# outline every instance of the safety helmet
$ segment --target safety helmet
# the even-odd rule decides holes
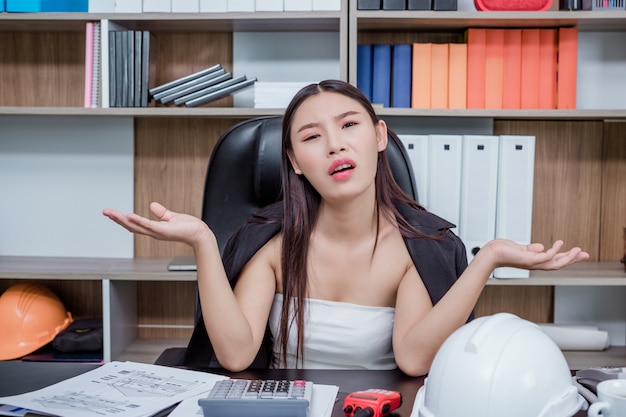
[[[461,416],[500,417],[571,417],[580,410],[584,403],[575,386],[566,360],[557,345],[535,324],[509,313],[499,313],[494,315],[477,318],[458,329],[447,338],[437,353],[423,385],[418,392],[415,405],[419,417],[457,417]]]
[[[69,326],[73,320],[71,313],[67,311],[58,297],[45,285],[36,283],[18,283],[8,288],[0,297],[0,360],[9,360],[19,358],[33,352],[51,342],[57,334]]]

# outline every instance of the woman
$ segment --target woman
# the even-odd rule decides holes
[[[519,245],[509,240],[495,240],[485,245],[468,266],[462,242],[448,229],[453,225],[424,210],[402,192],[393,179],[386,156],[387,128],[384,121],[378,120],[370,103],[356,88],[347,83],[332,80],[310,85],[299,91],[286,110],[283,122],[282,201],[251,217],[225,248],[223,263],[213,233],[199,218],[170,211],[156,202],[149,207],[158,221],[105,208],[104,214],[132,232],[191,245],[195,255],[204,324],[217,360],[224,367],[235,372],[249,367],[267,341],[266,328],[271,329],[270,365],[277,367],[399,369],[410,375],[426,374],[439,347],[449,335],[467,321],[486,282],[495,267],[508,266],[530,269],[557,269],[589,257],[577,247],[561,253],[562,241],[557,241],[546,251],[541,244]],[[249,257],[240,252],[249,244],[237,244],[262,235],[267,237]]]

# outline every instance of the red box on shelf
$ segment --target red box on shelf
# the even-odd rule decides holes
[[[553,0],[474,0],[474,3],[477,10],[482,11],[544,11],[550,8]]]

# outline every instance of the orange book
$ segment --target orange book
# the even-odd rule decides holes
[[[485,109],[485,61],[486,33],[487,29],[481,28],[468,28],[467,34],[467,109]]]
[[[485,108],[492,109],[501,109],[503,105],[503,67],[504,29],[487,29],[486,35],[485,52]]]
[[[558,39],[558,56],[557,79],[557,109],[576,109],[576,103],[577,67],[578,31],[576,27],[570,28],[559,28]]]
[[[534,29],[522,29],[522,49],[521,72],[521,109],[535,109],[539,108],[539,68],[540,34],[540,29],[532,28]]]
[[[438,109],[444,109],[448,108],[448,90],[449,68],[449,44],[432,44],[431,55],[431,108]]]
[[[448,108],[453,109],[463,109],[467,108],[467,44],[460,44],[454,43],[449,45],[449,70],[448,93]]]
[[[557,29],[544,28],[540,30],[539,88],[539,109],[555,109],[557,93],[556,87],[557,77],[557,56],[556,52],[557,46]]]
[[[522,34],[521,29],[505,29],[503,37],[503,90],[502,107],[506,109],[521,109],[521,66]]]
[[[432,43],[413,43],[412,66],[412,83],[411,108],[430,108],[431,102],[431,52]]]

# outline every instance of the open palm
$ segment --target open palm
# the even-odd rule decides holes
[[[131,232],[148,236],[160,240],[175,241],[190,244],[192,244],[209,231],[208,226],[200,219],[194,216],[171,211],[159,203],[154,202],[150,204],[150,211],[156,216],[158,220],[152,220],[134,213],[128,214],[124,214],[116,210],[110,209],[104,209],[103,214],[123,227]]]

